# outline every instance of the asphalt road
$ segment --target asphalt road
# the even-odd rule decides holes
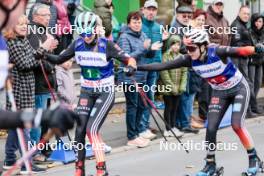
[[[205,134],[203,130],[199,135],[192,135],[184,137],[183,141],[186,145],[189,143],[191,147],[197,146],[196,150],[194,149],[190,150],[189,155],[179,146],[175,140],[169,141],[167,151],[164,146],[161,148],[162,139],[155,140],[151,146],[143,149],[134,149],[115,153],[107,156],[107,163],[110,176],[183,176],[186,174],[194,174],[204,166],[204,160],[206,152],[203,150],[197,150],[201,148],[199,144],[203,141]],[[241,175],[241,172],[246,170],[248,165],[247,155],[234,132],[233,132],[231,128],[225,128],[218,132],[218,140],[226,150],[217,151],[216,156],[218,166],[223,166],[225,171],[224,176],[237,176]],[[264,117],[259,117],[259,118],[246,121],[246,125],[253,137],[259,156],[264,159]],[[43,174],[38,174],[42,176],[55,176],[59,175],[66,176],[74,175],[74,164],[68,164],[70,165],[56,167]],[[95,174],[95,164],[93,160],[87,160],[86,165],[86,172],[90,174]],[[258,175],[264,175],[263,173]]]

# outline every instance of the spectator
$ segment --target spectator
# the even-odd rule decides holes
[[[179,106],[176,119],[176,127],[186,133],[197,133],[200,131],[196,129],[192,128],[190,124],[190,118],[192,114],[193,108],[193,103],[196,91],[199,86],[195,85],[200,82],[200,78],[195,74],[193,70],[189,69],[188,72],[187,81],[186,92],[185,92],[181,95],[180,100]],[[177,13],[176,15],[176,19],[173,27],[177,29],[178,33],[182,41],[184,35],[184,32],[186,32],[192,27],[190,26],[193,13],[192,8],[189,6],[178,6],[176,9]],[[182,42],[180,52],[182,54],[186,54],[187,52],[185,45]]]
[[[10,58],[10,62],[14,65],[11,71],[11,75],[13,79],[13,92],[17,109],[20,110],[30,109],[32,111],[35,107],[35,79],[33,70],[40,64],[35,60],[35,56],[39,55],[39,53],[44,53],[44,48],[49,49],[47,46],[48,41],[39,47],[37,51],[33,49],[26,38],[28,21],[27,17],[23,15],[18,19],[18,23],[12,31],[7,31],[5,37],[9,39],[7,42],[9,50]],[[5,162],[3,167],[6,169],[14,164],[16,160],[15,152],[19,147],[18,139],[17,135],[16,130],[13,129],[8,131],[8,137],[6,142],[5,151],[6,155]],[[36,167],[38,166],[33,165],[31,169],[35,172],[42,172],[46,170]],[[25,131],[25,137],[26,141],[30,141],[29,134],[27,130],[23,130]],[[24,165],[21,170],[21,174],[25,174],[27,173]],[[7,109],[11,110],[11,105],[9,102]]]
[[[32,11],[32,16],[33,18],[31,24],[30,24],[32,28],[36,28],[38,32],[39,31],[44,31],[44,33],[35,33],[31,31],[29,31],[28,39],[32,47],[35,49],[39,48],[39,45],[47,40],[48,36],[46,33],[46,29],[48,26],[50,19],[50,13],[49,6],[48,6],[44,4],[36,3]],[[34,71],[35,78],[36,82],[35,87],[35,100],[36,108],[42,108],[46,109],[51,99],[51,97],[46,80],[45,80],[41,67],[37,67]],[[52,87],[55,91],[56,87],[55,66],[46,61],[42,61],[45,70]],[[42,129],[42,131],[39,129],[32,129],[31,132],[31,138],[32,140],[37,142],[37,144],[40,139],[41,135],[41,133],[44,135],[47,129]],[[53,49],[57,48],[54,44]]]
[[[175,127],[176,123],[175,121],[177,116],[176,117],[178,107],[180,100],[180,95],[181,93],[186,91],[187,75],[187,68],[182,68],[170,70],[167,70],[160,72],[161,80],[164,87],[170,86],[170,90],[171,91],[167,92],[166,91],[162,92],[165,105],[164,116],[165,121],[168,125],[165,124],[166,128],[164,132],[164,136],[169,137],[173,137],[173,133],[169,130],[173,130],[173,131],[177,137],[182,137],[184,133],[181,132]],[[180,55],[179,53],[180,45],[181,47],[181,42],[180,37],[176,35],[172,35],[167,41],[166,45],[167,51],[164,53],[162,62],[166,62],[174,60],[176,57]]]
[[[138,65],[142,64],[147,62],[142,58],[148,54],[153,54],[149,49],[157,50],[161,46],[154,43],[152,46],[150,41],[147,37],[142,31],[142,18],[139,12],[130,12],[127,18],[127,22],[128,26],[124,28],[122,33],[118,41],[119,46],[127,53],[132,57],[136,59]],[[123,87],[126,100],[126,119],[127,129],[128,145],[140,147],[145,147],[149,145],[149,140],[141,137],[139,137],[141,121],[142,114],[144,110],[144,105],[140,95],[133,84],[130,78],[121,73],[118,77],[119,81],[124,82],[125,85]],[[146,84],[146,72],[136,72],[134,76],[136,81],[142,86]],[[125,66],[122,63],[121,66]]]
[[[183,39],[184,33],[186,31],[190,28],[190,21],[192,18],[193,12],[191,7],[187,6],[178,6],[176,9],[176,17],[174,21],[172,23],[171,27],[176,29],[178,33],[176,33],[180,36],[181,40]],[[187,51],[183,43],[182,41],[180,52],[182,54],[186,54],[187,52]]]
[[[206,26],[209,28],[218,29],[216,28],[221,28],[224,30],[228,28],[229,26],[229,24],[227,20],[224,16],[223,14],[224,4],[223,0],[214,0],[212,4],[208,8],[207,13]],[[222,34],[218,33],[213,33],[209,34],[211,44],[212,43],[218,44],[220,45],[229,46],[230,44],[230,38],[228,33],[223,32]]]
[[[121,28],[121,25],[123,24],[119,23],[119,22],[115,16],[113,15],[115,8],[113,4],[113,2],[111,6],[110,5],[110,9],[112,16],[112,40],[115,42],[117,42]]]
[[[198,9],[194,12],[192,22],[191,26],[192,24],[192,28],[200,29],[204,29],[205,27],[205,22],[207,17],[207,13],[202,9]]]
[[[157,15],[158,9],[158,5],[156,1],[154,0],[147,0],[144,5],[143,11],[142,26],[142,32],[144,32],[151,41],[151,43],[160,42],[162,42],[162,35],[160,32],[160,24],[157,23],[155,19]],[[140,130],[140,136],[147,139],[152,139],[156,137],[156,135],[151,132],[150,127],[149,117],[150,117],[149,107],[145,107],[141,123],[142,128]],[[156,85],[158,77],[158,72],[152,71],[148,72],[147,73],[146,85],[150,88]],[[143,58],[148,62],[146,63],[161,62],[162,57],[162,53],[160,48],[159,50],[155,51],[154,56],[150,58],[149,57]],[[151,88],[147,93],[147,95],[153,103],[154,101],[154,93]],[[168,39],[168,35],[166,32],[164,35],[164,39]]]
[[[257,100],[257,96],[260,88],[262,84],[263,74],[263,68],[262,63],[263,65],[264,55],[262,54],[258,54],[251,57],[249,61],[249,78],[251,83],[252,81],[252,86],[253,86],[252,90],[254,90],[254,96],[252,99],[251,108],[252,112],[257,113],[255,114],[260,114],[264,113],[258,108]],[[264,23],[263,25],[264,20],[264,16],[258,13],[256,13],[252,15],[251,20],[251,27],[250,32],[253,44],[254,45],[258,44],[259,43],[264,43]]]
[[[242,6],[239,11],[239,13],[237,17],[234,21],[231,26],[232,28],[236,27],[237,30],[235,34],[231,36],[231,46],[235,46],[239,47],[244,46],[250,46],[252,45],[252,41],[251,37],[250,30],[248,27],[248,23],[250,20],[250,10],[248,6]],[[248,64],[251,56],[249,57],[231,58],[234,63],[239,69],[248,82],[250,87],[250,101],[247,114],[247,117],[255,117],[258,115],[251,111],[252,101],[254,98],[254,92],[252,83],[249,78],[249,69]]]
[[[58,89],[58,94],[60,97],[65,103],[69,104],[71,109],[74,109],[76,101],[77,96],[76,96],[74,88],[74,80],[72,72],[70,70],[72,66],[73,60],[69,60],[64,63],[60,65],[56,66],[56,74]]]
[[[76,9],[80,4],[80,0],[64,0],[64,1],[67,5],[67,11],[68,15],[71,25],[74,25],[74,21],[76,16]]]
[[[196,11],[196,0],[177,0],[178,4],[177,8],[176,7],[176,12],[179,11],[178,8],[181,7],[189,7],[187,8],[192,9],[192,13]],[[175,17],[174,15],[173,18],[171,22],[170,26],[175,26],[175,24],[177,13]]]
[[[211,92],[211,88],[207,81],[203,79],[201,79],[200,90],[197,95],[197,96],[199,107],[198,114],[199,112],[199,117],[192,115],[191,124],[192,127],[195,128],[203,128],[204,126],[204,124],[207,118],[208,107],[210,102]],[[203,10],[201,9],[197,9],[194,13],[193,17],[192,26],[193,28],[200,29],[205,29],[205,22],[207,17],[207,13]]]
[[[58,28],[57,38],[59,42],[58,46],[54,52],[57,54],[58,54],[62,51],[68,47],[71,42],[73,37],[71,33],[71,26],[68,15],[66,5],[65,5],[63,0],[54,0],[53,3],[55,6],[57,10],[57,24]]]
[[[177,0],[179,8],[181,6],[190,6],[192,8],[193,12],[196,11],[196,1],[194,0]]]
[[[51,14],[49,22],[49,25],[47,26],[51,27],[55,27],[57,23],[57,11],[56,6],[53,5],[53,0],[36,0],[36,4],[40,3],[43,4],[48,5],[50,9],[50,14]],[[30,22],[32,22],[33,18],[32,16],[32,12],[35,6],[34,4],[30,10],[28,17]]]
[[[105,28],[105,37],[109,38],[112,32],[112,14],[111,12],[112,0],[96,0],[94,3],[94,7],[93,12],[99,16],[102,20],[103,27]]]

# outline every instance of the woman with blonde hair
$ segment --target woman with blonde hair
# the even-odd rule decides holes
[[[17,24],[9,30],[4,32],[4,35],[7,40],[7,44],[10,56],[9,61],[14,66],[11,70],[11,75],[13,82],[12,88],[15,100],[16,106],[18,110],[31,109],[35,109],[35,80],[33,71],[40,63],[34,58],[38,55],[42,55],[45,50],[51,50],[51,41],[54,40],[50,37],[45,43],[44,42],[38,50],[34,50],[29,43],[26,37],[27,35],[27,26],[29,21],[25,15],[21,15],[18,20]],[[16,161],[16,157],[15,152],[18,148],[18,140],[16,130],[13,129],[8,131],[8,135],[5,148],[5,152],[6,156],[3,168],[6,169],[10,168]],[[32,171],[36,173],[45,171],[45,169],[41,169],[34,165],[32,165]],[[26,139],[29,141],[29,132],[24,130]],[[25,167],[22,167],[21,174],[27,174]],[[9,102],[7,105],[7,109],[11,109],[11,105]]]

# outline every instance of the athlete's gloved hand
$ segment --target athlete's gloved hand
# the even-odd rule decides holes
[[[123,71],[127,74],[126,75],[130,77],[131,76],[133,76],[136,71],[136,68],[133,68],[132,66],[129,66],[125,67]]]
[[[255,48],[255,52],[258,54],[264,53],[264,45],[260,43],[256,44]]]
[[[134,75],[134,74],[137,69],[137,64],[135,59],[131,57],[131,59],[130,57],[127,61],[127,66],[124,70],[124,72],[125,72],[127,76],[131,76]]]
[[[41,123],[40,125],[48,128],[57,129],[63,134],[68,130],[73,128],[75,121],[77,121],[79,120],[78,115],[71,111],[65,108],[61,108],[59,106],[52,109],[46,110],[43,113],[41,119]]]

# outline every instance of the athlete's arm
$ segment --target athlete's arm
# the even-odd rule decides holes
[[[263,49],[263,46],[257,45],[258,46],[253,46],[237,47],[221,46],[220,45],[217,49],[216,47],[216,54],[221,57],[234,57],[245,56],[249,56],[260,52],[261,53]]]
[[[165,70],[178,68],[183,67],[191,67],[191,57],[188,55],[181,55],[174,60],[169,62],[161,63],[148,64],[140,65],[137,68],[137,70],[142,71],[160,71]]]
[[[65,62],[75,56],[75,40],[66,50],[59,55],[49,54],[51,53],[45,53],[46,59],[50,62],[54,64],[61,64]]]

